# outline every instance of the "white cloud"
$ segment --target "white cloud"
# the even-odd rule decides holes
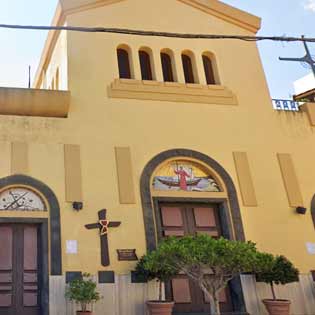
[[[307,1],[304,5],[304,9],[308,11],[315,12],[315,0],[307,0]]]

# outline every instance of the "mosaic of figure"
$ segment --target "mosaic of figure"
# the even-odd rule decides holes
[[[153,188],[156,190],[174,190],[191,191],[216,192],[220,191],[219,186],[211,175],[201,166],[196,163],[184,160],[175,162],[173,161],[159,169],[154,179],[153,184]]]

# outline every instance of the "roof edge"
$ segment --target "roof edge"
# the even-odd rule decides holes
[[[52,57],[53,50],[60,34],[60,31],[52,30],[50,30],[46,39],[39,64],[36,72],[33,84],[32,83],[33,88],[40,88],[40,86],[42,82],[42,75],[43,69],[45,69],[50,61],[51,55]],[[65,14],[64,14],[61,6],[59,2],[58,4],[51,24],[53,26],[60,26],[64,24],[65,22]]]
[[[204,12],[219,18],[242,28],[255,34],[257,33],[261,26],[261,18],[229,5],[217,0],[176,0],[196,8]],[[62,26],[65,22],[67,15],[115,3],[126,0],[95,0],[85,4],[77,6],[64,6],[64,0],[59,0],[51,25],[54,26]],[[42,53],[39,65],[36,72],[33,84],[33,88],[39,88],[42,82],[42,75],[43,71],[47,66],[50,61],[54,48],[60,34],[60,31],[50,30],[47,37]]]
[[[194,7],[207,13],[215,16],[224,20],[240,27],[253,33],[256,34],[261,27],[261,18],[247,12],[234,7],[217,0],[177,0],[186,4]]]

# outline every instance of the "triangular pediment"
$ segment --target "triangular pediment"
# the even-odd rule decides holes
[[[253,15],[217,0],[176,0],[182,3],[190,6],[216,17],[250,31],[256,33],[259,29],[261,25],[261,19]],[[117,3],[129,0],[60,0],[61,9],[64,15],[86,10],[94,8]]]

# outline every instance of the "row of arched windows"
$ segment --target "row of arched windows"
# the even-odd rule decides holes
[[[174,53],[170,50],[166,49],[160,52],[163,80],[166,82],[177,82],[177,77],[175,67]],[[184,76],[186,83],[199,83],[195,57],[193,53],[189,51],[185,51],[181,53],[181,59]],[[119,72],[120,78],[127,79],[134,79],[133,74],[131,60],[131,54],[129,48],[124,46],[117,49],[117,53]],[[143,48],[138,51],[138,55],[140,66],[142,80],[154,80],[154,71],[152,54],[150,50],[145,48]],[[205,74],[206,82],[208,85],[219,84],[216,73],[214,56],[210,53],[203,53],[202,58],[203,66]]]

